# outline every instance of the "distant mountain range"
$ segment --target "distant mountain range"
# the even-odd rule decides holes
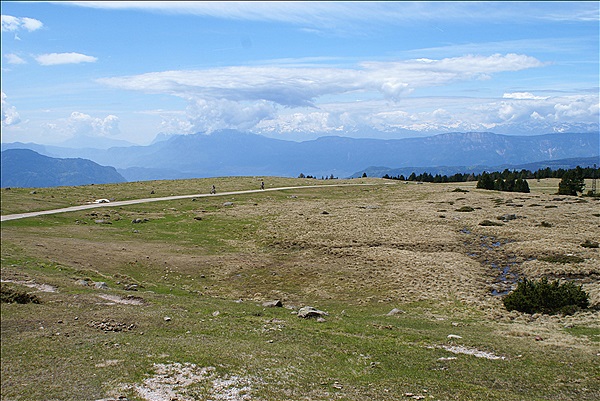
[[[384,166],[388,169],[449,166],[464,166],[469,169],[475,166],[511,166],[573,158],[597,158],[600,153],[599,133],[560,133],[531,136],[501,135],[487,132],[449,133],[426,137],[398,139],[361,139],[331,136],[300,142],[288,141],[229,130],[210,134],[176,135],[146,146],[113,147],[108,149],[78,149],[15,143],[2,145],[3,149],[10,148],[30,148],[42,154],[53,157],[76,157],[89,159],[99,164],[114,166],[128,181],[201,177],[262,175],[295,177],[302,173],[306,175],[348,177],[371,166]]]
[[[1,163],[2,167],[0,187],[37,187],[72,186],[81,185],[127,182],[125,178],[118,173],[114,167],[101,166],[89,160],[81,159],[60,159],[44,156],[28,149],[10,149],[1,152]]]

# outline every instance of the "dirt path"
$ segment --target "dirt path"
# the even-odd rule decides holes
[[[231,192],[225,192],[214,194],[200,194],[184,195],[163,197],[136,199],[123,201],[119,201],[107,203],[88,204],[57,209],[24,213],[13,214],[0,216],[0,222],[6,221],[51,214],[63,213],[103,207],[109,207],[122,206],[142,203],[173,200],[190,198],[207,197],[235,195],[261,192],[286,190],[295,189],[331,187],[354,186],[367,186],[376,184],[363,184],[341,184],[321,185],[299,186],[273,188],[254,190],[235,191]]]

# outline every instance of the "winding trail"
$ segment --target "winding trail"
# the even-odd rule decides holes
[[[162,197],[137,199],[121,201],[117,201],[108,203],[88,204],[80,205],[57,209],[5,215],[0,216],[0,222],[44,215],[70,212],[105,207],[113,207],[152,202],[174,200],[190,198],[208,197],[223,196],[254,193],[262,192],[277,191],[296,189],[353,186],[365,186],[382,185],[380,184],[369,184],[362,183],[358,184],[329,184],[271,188],[263,189],[225,192],[214,194],[202,194],[182,195]]]

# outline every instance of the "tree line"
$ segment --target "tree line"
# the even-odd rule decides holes
[[[600,178],[600,168],[588,167],[583,168],[578,166],[574,169],[565,169],[561,168],[554,170],[550,168],[540,169],[534,172],[524,169],[519,171],[506,169],[501,172],[483,172],[480,174],[468,173],[458,173],[450,176],[437,174],[435,175],[425,172],[418,175],[414,172],[407,177],[403,175],[393,176],[386,174],[381,178],[395,180],[440,183],[464,182],[471,181],[477,181],[477,188],[492,190],[529,193],[530,191],[527,179],[561,178],[558,194],[567,195],[577,195],[578,192],[583,192],[585,187],[584,179]]]

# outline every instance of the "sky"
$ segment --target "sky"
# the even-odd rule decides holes
[[[147,145],[158,135],[210,133],[229,128],[299,142],[327,135],[381,138],[402,138],[452,132],[483,131],[514,135],[530,135],[557,132],[599,132],[599,1],[539,2],[408,2],[404,1],[326,2],[190,2],[126,2],[24,2],[2,1],[2,85],[2,142],[71,143],[79,139],[118,140]]]

